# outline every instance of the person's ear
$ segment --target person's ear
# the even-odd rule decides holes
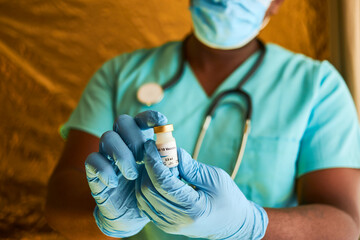
[[[270,17],[277,14],[279,11],[280,7],[284,1],[285,0],[273,0],[270,5],[266,13],[266,17]]]
[[[269,7],[266,12],[265,14],[261,28],[262,31],[265,28],[269,22],[270,18],[274,15],[278,13],[279,10],[281,5],[284,1],[285,0],[272,0]]]

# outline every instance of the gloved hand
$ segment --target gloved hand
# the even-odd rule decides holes
[[[113,127],[114,131],[109,131],[103,134],[100,140],[99,148],[99,152],[90,154],[85,162],[86,174],[90,189],[97,205],[94,211],[94,215],[97,225],[104,234],[114,237],[129,237],[139,232],[149,221],[147,217],[139,211],[134,191],[135,187],[135,180],[139,174],[139,169],[144,168],[144,165],[138,165],[135,161],[142,161],[144,156],[143,145],[145,141],[153,136],[153,130],[148,128],[158,125],[166,124],[167,120],[165,116],[155,111],[147,111],[139,114],[134,118],[127,115],[120,115],[115,122]]]
[[[228,174],[222,169],[197,162],[183,149],[178,149],[179,165],[179,174],[185,181],[195,186],[197,189],[194,189],[176,177],[168,168],[164,166],[154,143],[154,141],[150,140],[145,143],[145,156],[144,160],[146,169],[142,170],[141,177],[136,182],[136,196],[140,210],[144,211],[146,214],[159,228],[168,233],[185,235],[191,237],[196,237],[212,239],[260,239],[264,236],[268,222],[268,218],[264,209],[246,198]]]

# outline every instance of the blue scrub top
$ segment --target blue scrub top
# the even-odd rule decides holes
[[[360,168],[360,128],[353,101],[344,81],[332,65],[325,61],[316,61],[300,54],[295,54],[274,44],[267,44],[265,57],[261,66],[242,88],[251,95],[253,103],[252,127],[245,150],[244,157],[235,181],[246,197],[264,207],[288,207],[296,205],[295,183],[296,179],[306,173],[321,169],[341,167],[352,168]],[[122,114],[134,116],[138,113],[150,109],[162,112],[174,126],[173,134],[177,141],[177,145],[192,154],[207,108],[215,97],[221,92],[235,87],[253,65],[260,54],[255,53],[233,72],[218,88],[212,96],[207,95],[197,80],[189,64],[185,64],[185,70],[179,82],[171,88],[165,91],[164,100],[150,108],[141,104],[136,100],[136,92],[141,85],[148,82],[166,83],[178,70],[181,51],[181,42],[172,42],[153,49],[143,49],[121,55],[105,63],[92,78],[86,88],[77,107],[67,122],[61,127],[61,134],[65,138],[71,128],[81,130],[100,137],[104,131],[111,130],[115,116]],[[203,143],[198,160],[207,164],[218,166],[231,173],[235,163],[242,135],[246,105],[244,99],[234,96],[228,96],[217,110]],[[190,239],[186,237],[169,235],[150,223],[140,233],[129,239]]]

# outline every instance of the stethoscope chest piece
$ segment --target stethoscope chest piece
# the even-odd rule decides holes
[[[150,106],[157,103],[161,101],[164,96],[164,92],[162,87],[159,84],[155,83],[151,82],[153,83],[147,83],[143,85],[138,89],[137,93],[137,97],[138,101],[145,105]]]

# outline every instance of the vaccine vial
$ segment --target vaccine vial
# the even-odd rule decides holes
[[[156,135],[156,143],[157,149],[161,157],[162,161],[164,165],[170,168],[178,166],[178,160],[176,142],[174,137],[172,135],[173,127],[172,123],[167,125],[154,127],[154,132]]]

